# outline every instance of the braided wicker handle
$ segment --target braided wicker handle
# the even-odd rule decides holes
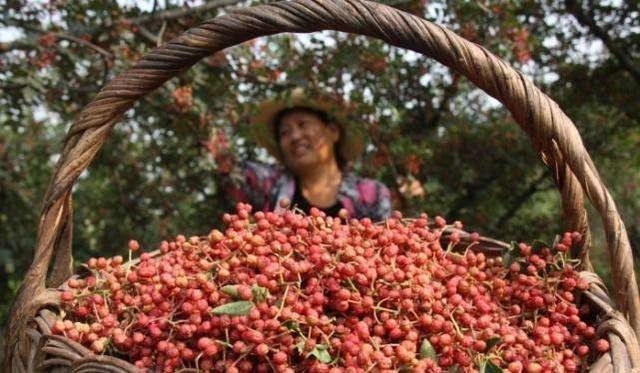
[[[615,283],[615,296],[622,311],[629,319],[636,334],[640,336],[640,301],[627,234],[613,201],[583,145],[577,129],[556,103],[534,86],[532,82],[485,49],[462,38],[442,27],[387,6],[364,0],[293,0],[237,10],[231,14],[215,18],[187,31],[164,46],[149,53],[132,68],[111,81],[81,113],[69,132],[58,164],[44,199],[34,259],[13,307],[9,327],[8,348],[24,352],[17,344],[27,322],[47,298],[45,286],[56,286],[71,275],[71,190],[78,177],[88,166],[114,126],[135,101],[205,57],[223,49],[257,37],[285,32],[312,32],[328,29],[376,37],[396,46],[413,50],[435,59],[467,77],[479,87],[503,103],[511,112],[520,126],[530,137],[534,147],[544,162],[551,168],[562,195],[566,222],[569,228],[588,233],[586,214],[583,205],[583,189],[601,216],[606,234]],[[55,261],[46,285],[47,270],[54,255]],[[577,255],[587,261],[586,248]]]

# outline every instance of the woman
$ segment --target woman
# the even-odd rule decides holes
[[[284,201],[308,213],[310,207],[316,207],[333,217],[344,207],[351,217],[359,218],[368,217],[375,221],[385,219],[391,212],[390,194],[388,188],[378,181],[359,177],[348,171],[348,166],[362,150],[364,145],[363,137],[354,123],[347,126],[348,121],[343,105],[322,95],[309,96],[300,88],[296,88],[285,97],[261,103],[258,114],[251,119],[256,141],[280,162],[284,167],[272,166],[248,161],[241,170],[236,170],[226,181],[227,190],[239,201],[251,203],[255,209],[266,211],[278,210]]]

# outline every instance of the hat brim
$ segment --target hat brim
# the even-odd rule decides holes
[[[275,138],[275,119],[282,110],[298,107],[306,107],[327,113],[332,123],[336,124],[341,130],[341,135],[337,149],[341,158],[347,162],[352,162],[360,155],[364,148],[364,134],[361,127],[352,119],[348,115],[348,109],[344,103],[321,94],[310,96],[301,89],[297,88],[277,98],[262,102],[257,109],[257,113],[249,118],[253,135],[258,145],[263,147],[279,161],[283,162],[283,157]]]

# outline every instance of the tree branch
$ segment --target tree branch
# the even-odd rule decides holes
[[[196,7],[171,9],[152,13],[138,17],[122,20],[126,22],[130,22],[138,26],[143,37],[156,44],[159,38],[142,26],[142,25],[153,21],[160,20],[164,21],[173,20],[190,15],[204,12],[227,6],[237,4],[243,0],[214,0]],[[0,43],[0,55],[14,50],[27,50],[35,47],[36,42],[28,38],[24,38],[6,43]],[[112,58],[110,53],[94,44],[69,34],[59,33],[55,35],[61,39],[65,39],[86,45],[107,57]],[[17,22],[9,22],[6,24],[41,34],[48,32]],[[86,29],[82,32],[89,34],[93,33],[96,29]]]
[[[129,19],[130,22],[137,24],[142,24],[157,20],[161,20],[164,21],[176,19],[196,13],[200,13],[216,9],[222,7],[237,4],[242,0],[214,0],[198,6],[189,8],[181,8],[166,10],[134,18]]]
[[[458,86],[460,75],[454,71],[452,74],[452,82],[447,86],[444,89],[442,100],[434,112],[434,114],[429,117],[429,113],[425,113],[427,117],[427,124],[426,128],[435,128],[438,124],[441,118],[443,113],[448,111],[447,106],[452,98],[457,94],[458,90]]]
[[[631,74],[636,81],[640,84],[640,67],[634,64],[632,57],[622,48],[618,45],[617,41],[612,39],[607,32],[597,25],[594,18],[582,10],[582,4],[578,4],[576,0],[565,0],[565,5],[568,12],[573,15],[580,24],[588,28],[590,32],[600,39],[614,56],[616,57],[621,66]]]
[[[87,47],[97,52],[108,59],[113,59],[114,57],[112,53],[95,44],[94,44],[89,41],[67,33],[51,33],[58,40],[67,40]],[[7,43],[0,43],[0,54],[6,53],[15,50],[27,50],[36,48],[37,42],[31,38],[23,38]],[[46,34],[48,31],[37,29],[31,29],[29,30],[41,34]]]
[[[157,47],[159,47],[161,46],[164,34],[165,31],[167,26],[167,22],[165,21],[163,21],[162,25],[157,37]]]
[[[71,41],[85,46],[97,52],[103,56],[109,59],[113,59],[114,57],[112,53],[102,48],[97,45],[92,43],[87,40],[65,33],[54,33],[56,38]]]
[[[25,40],[23,39],[19,39],[11,42],[1,43],[0,44],[0,54],[2,54],[15,50],[27,50],[33,48],[33,45],[32,45]]]
[[[142,25],[137,25],[138,27],[139,33],[145,38],[152,43],[158,45],[158,38],[149,30],[144,26]]]
[[[513,218],[516,214],[533,195],[537,192],[541,190],[540,185],[547,177],[547,172],[542,172],[539,176],[530,183],[526,190],[525,190],[518,196],[514,200],[514,202],[508,210],[495,222],[491,228],[491,231],[497,231],[503,226],[512,218]]]
[[[479,193],[483,191],[488,187],[492,185],[496,175],[488,174],[480,177],[466,184],[464,194],[453,203],[453,205],[445,215],[448,220],[458,220],[459,216],[460,210],[471,205],[477,198]]]

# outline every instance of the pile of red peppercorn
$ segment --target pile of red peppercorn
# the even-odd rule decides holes
[[[53,330],[98,352],[118,356],[148,370],[170,372],[192,367],[200,371],[285,372],[449,371],[470,372],[532,372],[579,371],[594,355],[610,349],[606,340],[595,338],[595,328],[585,322],[590,309],[575,304],[575,296],[587,287],[567,257],[567,250],[581,240],[579,233],[565,233],[549,248],[515,244],[508,263],[474,249],[478,241],[460,246],[455,232],[445,248],[440,239],[447,222],[438,216],[432,221],[424,214],[415,219],[405,219],[397,212],[385,222],[327,217],[315,208],[307,216],[291,210],[281,213],[252,213],[249,205],[239,203],[236,214],[224,214],[225,232],[214,230],[206,237],[177,237],[173,242],[162,241],[157,253],[142,253],[136,263],[124,262],[122,257],[90,259],[86,266],[91,274],[72,278],[61,294],[63,317],[53,325]],[[140,245],[134,240],[129,242],[130,253],[139,251]]]

